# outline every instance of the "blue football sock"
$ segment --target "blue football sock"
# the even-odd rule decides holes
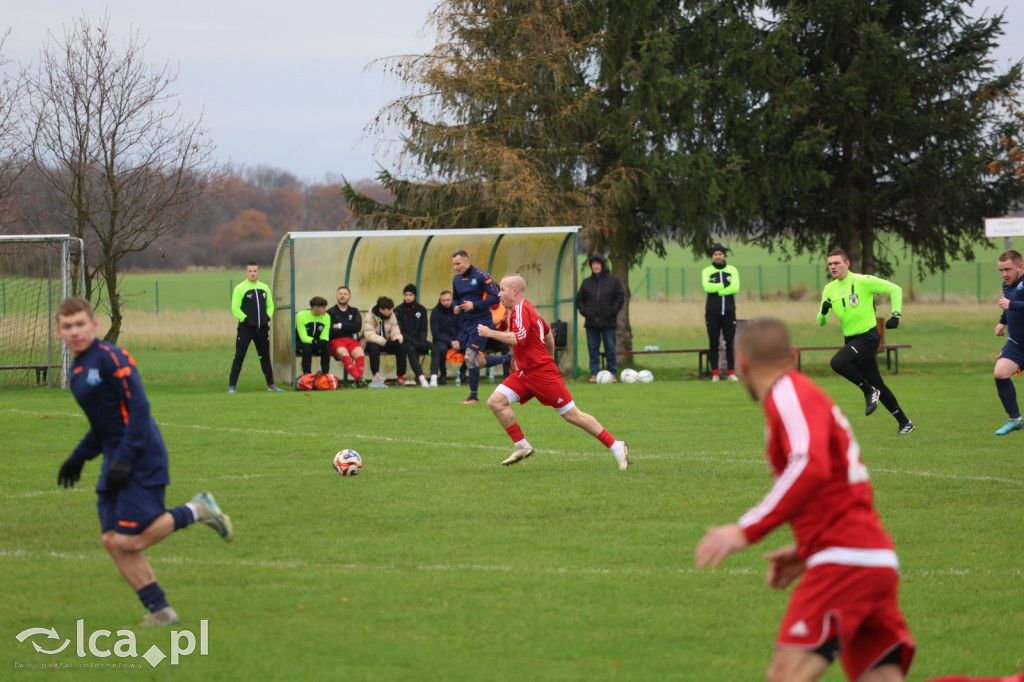
[[[143,606],[151,612],[160,610],[169,606],[165,593],[159,586],[157,582],[153,582],[136,592]]]
[[[474,395],[476,395],[478,390],[480,374],[480,368],[474,365],[473,367],[468,368],[468,375],[470,391]]]
[[[1021,417],[1017,401],[1015,387],[1011,379],[1005,378],[1003,379],[995,379],[996,386],[999,397],[1007,414],[1010,419],[1020,419]]]
[[[506,355],[485,355],[485,365],[489,367],[501,364],[503,364],[509,360],[509,355],[505,354]]]
[[[179,505],[167,511],[173,516],[175,530],[179,530],[186,527],[195,521],[195,515],[191,509],[186,505]]]

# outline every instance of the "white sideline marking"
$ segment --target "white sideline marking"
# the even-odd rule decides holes
[[[722,574],[740,576],[763,575],[765,568],[721,568],[714,571],[685,567],[639,568],[634,566],[620,567],[548,567],[476,564],[420,564],[406,566],[393,564],[322,563],[297,560],[205,559],[183,557],[150,558],[151,563],[178,565],[225,566],[291,570],[308,568],[353,571],[477,572],[518,572],[564,575],[661,575]],[[0,549],[0,559],[54,559],[72,561],[109,561],[107,554],[98,552],[90,554],[59,552],[32,552],[20,549]],[[1017,577],[1024,576],[1024,570],[1018,568],[1005,571],[947,568],[902,570],[903,576],[942,576],[961,577],[978,575],[1011,576]]]

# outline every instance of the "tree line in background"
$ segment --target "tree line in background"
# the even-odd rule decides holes
[[[291,230],[363,228],[392,229],[581,224],[589,249],[609,252],[614,270],[624,276],[647,252],[662,253],[669,242],[705,252],[714,236],[758,243],[785,256],[845,247],[858,270],[886,275],[895,261],[886,244],[902,244],[922,273],[945,269],[952,259],[972,260],[982,218],[1012,211],[1024,196],[1020,61],[1000,69],[989,57],[1003,33],[1002,15],[973,18],[958,0],[823,0],[796,2],[769,0],[634,0],[443,0],[428,15],[438,39],[430,52],[382,61],[383,67],[408,85],[408,92],[382,111],[369,128],[397,140],[396,164],[371,183],[305,186],[284,170],[213,168],[212,142],[201,121],[182,121],[170,90],[177,74],[145,63],[137,36],[110,37],[107,21],[76,20],[62,38],[50,37],[37,69],[0,82],[0,221],[8,232],[70,232],[87,240],[90,298],[106,297],[112,311],[111,341],[121,330],[117,280],[125,265],[163,268],[269,259],[280,235]],[[623,346],[630,344],[628,307],[619,320]]]
[[[582,224],[591,249],[608,250],[614,271],[623,277],[650,250],[660,254],[671,241],[704,253],[716,237],[755,242],[788,256],[845,248],[856,270],[887,275],[896,260],[885,244],[902,244],[921,272],[944,270],[953,259],[973,259],[973,248],[983,241],[982,219],[1015,209],[1024,195],[1019,88],[1023,63],[997,67],[989,57],[1003,33],[1001,15],[972,18],[969,3],[952,0],[790,0],[630,1],[607,0],[443,0],[430,15],[438,37],[432,52],[383,60],[383,68],[406,83],[409,93],[382,110],[373,126],[401,129],[395,171],[383,170],[377,179],[396,195],[387,206],[349,186],[344,190],[360,220],[378,228]],[[619,317],[620,347],[631,347],[628,303]]]

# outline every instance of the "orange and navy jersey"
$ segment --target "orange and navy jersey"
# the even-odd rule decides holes
[[[499,302],[499,294],[498,287],[490,274],[471,265],[464,275],[456,274],[453,278],[453,305],[459,305],[468,301],[473,302],[473,310],[466,313],[460,313],[457,317],[460,321],[464,332],[471,332],[475,335],[477,324],[483,324],[493,326],[490,307]]]
[[[76,357],[71,369],[70,385],[75,398],[87,416],[90,428],[72,455],[82,460],[92,459],[102,453],[105,457],[96,490],[101,492],[105,490],[105,474],[114,458],[132,463],[132,478],[145,486],[165,485],[169,483],[168,456],[164,442],[154,419],[133,358],[124,349],[96,339],[87,350]]]
[[[792,528],[801,558],[810,565],[817,562],[857,565],[882,565],[898,568],[893,544],[873,506],[873,494],[857,441],[845,416],[821,389],[799,372],[792,370],[774,384],[764,402],[766,418],[766,456],[774,481],[771,491],[739,520],[750,543],[755,542],[779,525],[788,521]]]

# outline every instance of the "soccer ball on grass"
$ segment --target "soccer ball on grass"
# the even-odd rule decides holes
[[[654,379],[653,374],[650,370],[644,369],[637,372],[637,378],[638,382],[643,383],[651,383]]]
[[[637,371],[631,368],[625,368],[620,373],[620,380],[624,383],[629,384],[633,384],[638,382],[638,375]]]
[[[363,463],[361,457],[355,450],[349,449],[343,449],[334,455],[333,466],[336,472],[342,476],[354,476],[360,473]]]
[[[600,370],[596,376],[596,383],[601,384],[609,384],[613,382],[614,376],[610,371],[606,370]]]

